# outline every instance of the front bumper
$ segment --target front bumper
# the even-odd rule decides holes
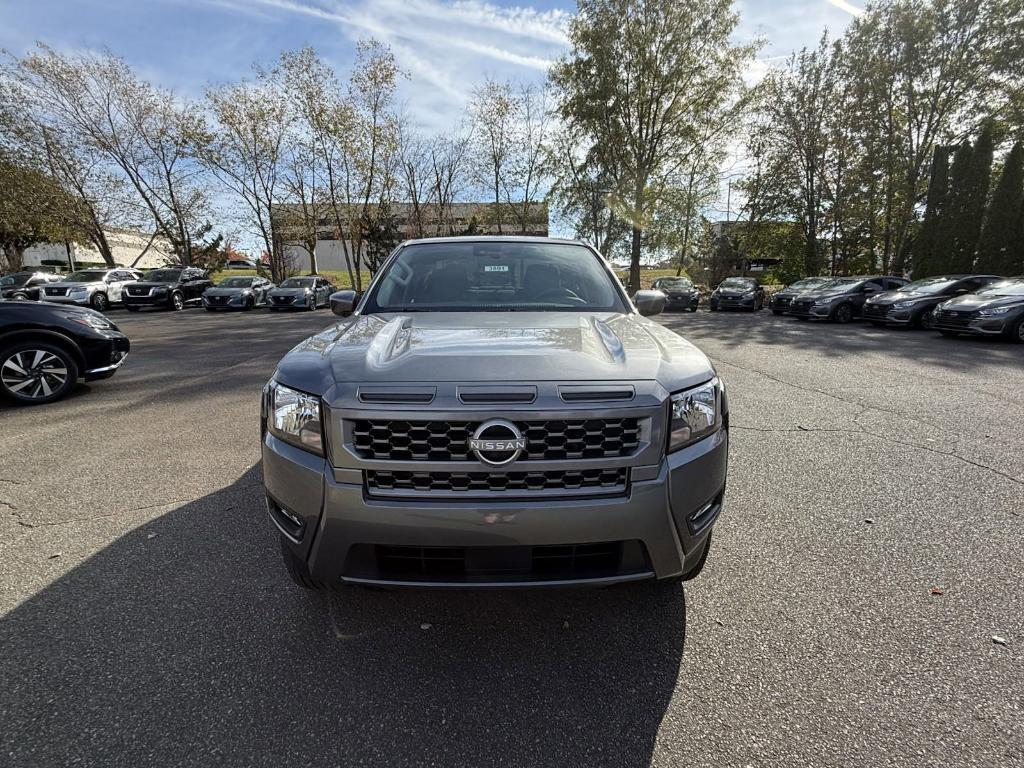
[[[715,309],[721,310],[734,309],[753,309],[755,306],[755,298],[751,297],[747,298],[726,298],[716,297],[710,301],[710,306]]]
[[[1010,325],[1011,320],[1008,316],[998,317],[986,317],[975,315],[970,316],[936,311],[933,316],[933,330],[984,336],[997,336],[1006,333]]]
[[[461,500],[394,499],[368,496],[358,473],[332,468],[328,461],[265,434],[262,445],[263,472],[270,515],[290,550],[307,564],[314,579],[327,585],[348,582],[405,586],[490,587],[601,584],[677,576],[692,569],[699,561],[713,524],[721,512],[726,480],[729,430],[722,429],[714,435],[663,458],[659,464],[631,468],[631,480],[624,495],[611,497],[527,499]],[[624,543],[635,556],[637,541],[643,556],[609,573],[581,577],[538,574],[510,578],[438,578],[407,580],[376,571],[363,560],[366,552],[375,548],[443,548],[448,551],[518,552],[520,548],[566,547],[610,542]]]
[[[171,305],[171,291],[161,294],[156,294],[144,296],[137,296],[129,295],[126,291],[122,293],[122,302],[125,306],[136,307],[167,307]]]
[[[202,304],[204,308],[211,309],[244,309],[247,296],[239,295],[225,297],[217,296],[211,297],[203,295],[202,300]]]
[[[81,376],[87,381],[105,379],[113,376],[125,360],[130,350],[130,343],[128,337],[118,332],[105,333],[87,344],[82,344],[82,348],[85,359],[85,366]]]
[[[265,304],[272,309],[282,308],[280,309],[303,308],[307,308],[310,296],[308,295],[282,297],[278,296],[269,296]]]
[[[50,296],[43,293],[42,300],[51,303],[67,304],[79,306],[89,306],[92,294],[83,294],[59,296]]]
[[[699,295],[691,296],[673,296],[669,295],[666,302],[666,309],[697,309],[699,306]]]

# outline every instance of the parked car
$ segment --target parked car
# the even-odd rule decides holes
[[[265,390],[261,414],[262,466],[269,515],[280,536],[285,567],[295,582],[308,589],[344,583],[453,586],[600,585],[649,579],[676,580],[696,577],[707,560],[714,523],[722,509],[728,453],[728,404],[721,381],[708,358],[688,342],[647,317],[664,309],[664,293],[642,289],[631,302],[599,253],[587,244],[541,238],[462,237],[404,242],[388,259],[364,298],[346,290],[331,296],[332,310],[347,320],[300,343],[280,361]],[[497,271],[510,277],[497,286],[489,277]]]
[[[764,304],[764,290],[758,279],[749,277],[729,277],[722,281],[711,294],[709,301],[709,307],[713,312],[722,309],[742,309],[754,311],[760,310]]]
[[[677,309],[686,309],[692,312],[697,312],[699,305],[700,295],[699,291],[689,279],[680,277],[665,277],[656,279],[652,285],[652,289],[662,291],[667,296],[666,310]]]
[[[871,296],[864,304],[863,313],[864,319],[877,326],[896,325],[907,325],[927,329],[932,327],[934,307],[951,297],[971,293],[999,279],[995,276],[985,275],[946,275],[926,278],[909,283],[894,290]]]
[[[791,301],[788,313],[802,320],[812,319],[827,320],[842,323],[847,323],[861,316],[864,304],[869,297],[887,291],[894,290],[908,283],[903,277],[887,276],[858,276],[833,279],[796,297]]]
[[[0,278],[0,299],[23,300],[39,301],[41,297],[41,290],[44,286],[61,281],[60,276],[44,271],[22,271],[12,273]]]
[[[994,336],[1000,335],[1024,344],[1024,275],[991,283],[974,293],[955,297],[944,302],[935,308],[933,316],[933,327],[945,335],[953,336],[963,334]]]
[[[780,315],[788,311],[790,304],[795,297],[805,292],[813,290],[828,282],[832,278],[820,277],[809,277],[797,281],[771,295],[768,300],[768,306],[773,314]]]
[[[319,276],[312,275],[304,277],[294,277],[285,279],[277,287],[270,290],[267,295],[267,306],[272,310],[292,308],[314,310],[329,303],[329,297],[335,290],[334,286],[325,278]]]
[[[214,285],[204,270],[193,267],[187,268],[161,268],[146,272],[138,282],[126,285],[122,293],[122,301],[128,311],[136,311],[144,307],[162,307],[177,311],[182,309],[189,303],[200,302],[204,291]]]
[[[225,270],[257,270],[257,264],[253,261],[241,259],[243,260],[229,260],[224,267]]]
[[[257,306],[266,304],[267,294],[276,286],[267,279],[260,277],[226,277],[214,286],[206,289],[202,296],[203,307],[208,311],[214,311],[220,309],[233,309],[250,310]]]
[[[138,270],[123,268],[113,269],[90,269],[73,272],[63,278],[58,282],[48,284],[43,287],[41,299],[51,302],[89,306],[98,311],[105,311],[111,304],[121,301],[124,286],[140,279],[143,273]]]
[[[89,381],[111,377],[123,362],[130,349],[129,339],[105,316],[91,309],[40,302],[0,301],[0,392],[21,403],[36,404],[48,403],[65,396],[72,390],[79,378]]]

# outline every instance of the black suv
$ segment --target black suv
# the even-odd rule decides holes
[[[144,275],[142,280],[126,285],[122,293],[122,300],[128,311],[137,311],[142,307],[162,307],[180,311],[188,303],[197,303],[201,301],[204,291],[214,285],[205,271],[195,267],[183,268],[170,267],[151,270]]]
[[[793,299],[790,305],[789,314],[803,320],[810,319],[828,320],[841,323],[847,323],[856,318],[861,316],[864,305],[868,298],[884,291],[892,291],[908,283],[905,278],[892,276],[854,276],[834,279]]]
[[[756,311],[762,308],[764,304],[764,290],[757,278],[745,277],[729,277],[722,281],[712,293],[709,300],[709,307],[713,312],[722,309],[741,309]]]
[[[0,301],[0,392],[22,403],[41,404],[57,400],[70,392],[80,377],[88,381],[111,377],[123,362],[130,348],[129,339],[102,314],[91,309],[43,302]]]
[[[975,293],[952,298],[935,308],[933,316],[933,327],[945,335],[958,335],[964,333],[976,335],[995,336],[1000,335],[1024,344],[1024,275],[991,283]]]
[[[996,276],[986,275],[947,275],[924,278],[907,284],[895,290],[869,297],[863,307],[863,318],[877,326],[904,325],[927,329],[933,326],[933,312],[936,306],[949,298],[974,292],[991,283],[1000,279]]]
[[[5,299],[41,301],[41,291],[44,286],[51,283],[60,282],[62,278],[58,275],[52,273],[37,271],[23,271],[4,275],[0,280],[0,298]]]

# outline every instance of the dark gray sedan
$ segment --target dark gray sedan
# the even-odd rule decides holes
[[[329,298],[336,288],[325,278],[318,276],[312,276],[287,278],[277,287],[269,291],[267,295],[267,305],[271,310],[284,309],[299,309],[314,310],[329,303]]]
[[[257,306],[266,305],[268,293],[276,287],[267,278],[257,277],[228,277],[223,279],[218,283],[204,292],[202,298],[204,308],[208,311],[213,311],[223,309],[231,309],[250,310]]]

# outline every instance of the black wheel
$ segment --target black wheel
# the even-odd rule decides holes
[[[915,327],[927,330],[931,330],[934,325],[934,312],[933,308],[927,308],[915,319],[914,323]]]
[[[324,587],[312,577],[305,563],[299,560],[294,554],[286,542],[282,539],[280,543],[283,563],[289,576],[296,585],[307,590],[319,590]]]
[[[960,335],[959,332],[941,329],[939,331],[941,335],[948,337],[956,337]]]
[[[11,298],[17,301],[28,301],[29,299],[28,295],[23,293],[15,293]]]
[[[315,296],[310,296],[307,302],[307,309],[310,311],[315,311],[317,307]]]
[[[90,300],[90,304],[93,309],[101,312],[106,310],[109,306],[109,301],[107,295],[101,292],[95,292]]]
[[[170,308],[174,311],[181,311],[184,307],[185,303],[183,295],[180,292],[176,291],[171,295]]]
[[[832,317],[833,320],[838,323],[845,324],[851,322],[853,318],[853,309],[851,305],[847,303],[842,303],[834,311]]]
[[[250,311],[254,309],[255,305],[255,301],[253,297],[248,297],[245,301],[243,305],[243,311]]]
[[[703,552],[697,564],[689,571],[682,574],[681,581],[687,581],[694,579],[702,572],[708,557],[711,548],[712,538],[710,531],[706,539]]]
[[[688,310],[692,313],[696,313],[698,311],[698,307],[692,307]]]
[[[1024,343],[1024,316],[1020,317],[1011,329],[1010,336],[1011,340],[1015,341],[1018,343]]]
[[[74,386],[78,377],[78,367],[72,355],[65,348],[45,342],[28,341],[6,348],[0,355],[0,390],[20,402],[28,404],[41,404],[54,401],[66,395]]]
[[[139,307],[135,306],[126,306],[127,311],[132,312],[137,312],[139,311]]]

